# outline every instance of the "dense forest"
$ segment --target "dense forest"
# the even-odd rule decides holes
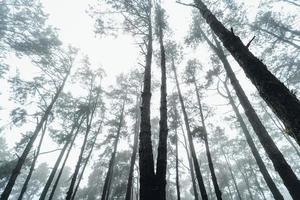
[[[300,0],[92,0],[81,1],[63,0],[0,0],[0,200],[190,200],[300,200],[300,47]]]

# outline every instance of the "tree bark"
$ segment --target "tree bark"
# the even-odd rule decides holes
[[[275,169],[279,174],[290,193],[294,198],[300,195],[297,188],[300,188],[300,183],[296,176],[289,165],[286,161],[263,125],[255,111],[238,81],[228,61],[222,48],[217,40],[213,35],[216,45],[213,44],[202,31],[201,33],[209,45],[217,55],[220,59],[223,65],[227,75],[230,80],[233,87],[241,104],[245,111],[245,113],[266,152],[273,163]]]
[[[46,132],[47,124],[47,120],[46,120],[43,126],[42,131],[41,137],[36,151],[35,151],[32,163],[28,174],[21,190],[20,194],[18,198],[18,200],[22,200],[23,199],[23,195],[24,195],[27,189],[28,184],[30,180],[36,164],[37,159],[39,155],[41,146],[43,141],[44,136]]]
[[[266,200],[266,198],[263,190],[258,180],[257,175],[255,175],[254,170],[251,163],[250,162],[249,160],[249,164],[248,162],[249,166],[250,169],[251,173],[251,174],[254,178],[255,180],[255,184],[257,188],[258,188],[260,192],[262,197],[263,197],[264,200]]]
[[[194,0],[196,6],[212,30],[219,38],[227,49],[243,69],[245,73],[255,86],[259,92],[260,96],[263,98],[285,125],[287,133],[294,137],[300,146],[300,102],[295,95],[268,70],[266,65],[249,51],[248,46],[245,46],[238,36],[237,36],[231,31],[227,30],[224,26],[211,12],[201,0]],[[289,184],[289,191],[293,197],[293,198],[300,199],[300,194],[298,190],[300,187],[300,182],[293,177]],[[287,173],[286,176],[289,177],[294,176]]]
[[[138,142],[139,126],[140,120],[139,105],[140,105],[139,96],[137,96],[136,101],[136,113],[135,120],[136,118],[135,124],[135,128],[133,150],[131,157],[130,164],[129,174],[127,184],[125,200],[131,200],[132,198],[132,194],[133,186],[132,188],[133,181],[133,177],[134,167],[136,160],[137,153],[138,147]]]
[[[156,197],[152,196],[157,192],[153,191],[154,187],[155,179],[154,164],[152,147],[151,134],[150,110],[151,90],[151,73],[152,53],[153,49],[152,44],[152,26],[151,17],[149,17],[149,23],[147,40],[148,40],[146,57],[146,61],[143,84],[144,83],[142,95],[141,118],[139,140],[139,156],[140,178],[140,200],[152,200]],[[148,14],[151,15],[151,9]]]
[[[160,19],[159,26],[159,42],[160,46],[161,64],[161,89],[160,110],[159,133],[159,138],[158,151],[156,171],[155,177],[156,181],[156,186],[158,191],[157,194],[157,199],[161,200],[165,200],[166,198],[166,177],[167,155],[167,142],[168,134],[167,111],[167,96],[166,69],[166,65],[165,50],[163,40],[163,33],[162,24],[161,24],[163,19]]]
[[[37,137],[43,125],[48,118],[55,103],[62,91],[64,87],[68,77],[70,73],[70,69],[64,78],[62,83],[56,92],[51,102],[47,108],[46,109],[41,119],[37,125],[32,135],[23,152],[18,161],[18,162],[13,170],[9,180],[4,190],[1,195],[0,200],[7,200],[11,192],[17,178],[20,173],[22,167],[31,149],[33,144]]]
[[[184,104],[183,99],[180,88],[177,76],[176,68],[175,67],[174,60],[172,60],[172,67],[174,74],[176,82],[177,89],[181,106],[184,118],[184,120],[187,132],[188,140],[190,148],[191,155],[193,160],[195,170],[197,179],[199,186],[201,195],[203,200],[208,200],[208,198],[207,194],[203,180],[201,173],[199,164],[197,158],[194,146],[191,132],[187,114],[185,109],[185,105]]]
[[[194,75],[193,80],[193,82],[195,87],[195,91],[196,93],[199,110],[202,124],[204,136],[204,140],[208,162],[212,180],[216,196],[218,200],[222,200],[222,194],[220,190],[214,168],[213,163],[210,152],[208,141],[208,135],[207,131],[204,117],[201,103],[200,96],[197,84]]]
[[[126,98],[125,98],[122,104],[120,116],[119,118],[119,122],[117,130],[116,139],[115,137],[114,147],[111,158],[110,160],[108,169],[104,184],[102,193],[101,200],[107,200],[109,195],[110,185],[112,184],[110,184],[113,174],[113,170],[115,162],[115,159],[117,151],[118,144],[121,132],[123,119],[124,119],[124,112],[125,108]]]
[[[261,172],[275,200],[282,200],[284,199],[270,175],[258,151],[245,123],[237,107],[226,83],[224,81],[224,85],[230,105],[231,105],[239,123],[243,131],[244,135],[252,153]]]
[[[180,197],[180,190],[179,175],[179,164],[178,159],[179,161],[178,154],[178,138],[177,127],[175,131],[176,131],[176,186],[177,200],[178,200],[182,199]]]

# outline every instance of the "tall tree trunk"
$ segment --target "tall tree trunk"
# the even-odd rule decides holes
[[[228,167],[230,174],[234,184],[235,188],[236,189],[239,200],[242,200],[241,194],[238,188],[238,186],[236,180],[234,176],[234,174],[232,170],[231,166],[223,149],[223,147],[220,147],[222,153],[225,159],[227,167]]]
[[[204,117],[201,103],[200,96],[197,84],[194,75],[193,80],[193,82],[195,87],[195,91],[196,93],[199,110],[202,124],[203,129],[204,139],[205,144],[206,152],[207,157],[212,180],[216,196],[218,200],[222,200],[222,194],[220,190],[214,168],[213,163],[210,152],[208,141],[208,135],[207,131]]]
[[[96,143],[96,141],[102,127],[102,122],[101,122],[92,142],[92,144],[89,152],[87,156],[83,166],[82,171],[79,177],[74,191],[72,196],[71,200],[74,200],[79,187],[81,181],[87,165],[93,151],[94,147]]]
[[[227,85],[225,81],[224,83],[224,87],[226,91],[229,102],[233,109],[233,110],[242,129],[247,142],[253,155],[260,170],[275,200],[282,200],[284,199],[270,175],[258,151],[245,123],[236,105]]]
[[[266,197],[262,188],[258,180],[257,176],[254,172],[254,170],[251,163],[249,162],[251,161],[248,162],[251,174],[254,178],[256,187],[257,187],[260,192],[262,197],[263,197],[264,200],[266,200]]]
[[[134,167],[136,160],[137,153],[138,147],[138,140],[139,128],[140,118],[139,107],[140,105],[139,96],[137,96],[136,101],[136,110],[135,117],[136,121],[135,122],[135,126],[134,131],[135,129],[134,138],[133,151],[131,156],[129,174],[127,184],[127,186],[125,200],[131,200],[132,198],[132,190]]]
[[[193,163],[192,159],[191,159],[187,144],[187,140],[183,130],[183,129],[182,127],[182,132],[184,137],[185,147],[187,154],[187,156],[189,164],[190,171],[192,183],[194,195],[194,199],[197,200],[199,200],[198,192],[197,190],[197,186],[195,180],[195,176],[194,172]]]
[[[193,160],[195,170],[197,179],[199,186],[201,194],[203,200],[208,200],[208,198],[207,194],[203,180],[201,173],[199,164],[197,158],[194,146],[191,132],[187,114],[185,109],[185,105],[184,104],[183,99],[179,85],[177,74],[174,62],[174,60],[172,60],[172,67],[174,74],[176,82],[177,89],[181,106],[184,118],[184,120],[187,132],[188,140],[190,148],[191,155]]]
[[[163,19],[160,19],[159,32],[159,38],[161,61],[161,89],[160,110],[159,133],[159,138],[158,151],[156,171],[155,177],[156,181],[156,186],[158,190],[158,195],[157,199],[161,200],[165,200],[166,198],[166,178],[167,156],[167,138],[168,134],[167,113],[167,96],[166,69],[166,65],[165,50],[163,40],[163,34],[162,23],[161,25]],[[162,18],[162,16],[159,17]],[[161,11],[160,14],[161,16]]]
[[[295,95],[268,70],[266,65],[249,51],[248,46],[244,45],[240,38],[231,31],[227,30],[224,26],[211,12],[201,0],[194,0],[196,6],[210,27],[223,43],[226,48],[240,65],[249,79],[250,79],[257,89],[262,97],[282,121],[284,124],[288,133],[295,138],[300,146],[300,102]],[[300,195],[299,191],[300,185],[299,180],[287,169],[282,168],[286,173],[285,177],[289,177],[289,183],[284,181],[287,186],[290,193],[296,199],[300,199]]]
[[[33,144],[37,137],[43,125],[48,118],[54,105],[56,101],[59,97],[64,87],[68,77],[70,73],[70,69],[64,78],[62,83],[56,92],[51,102],[47,108],[46,109],[41,119],[37,125],[30,139],[25,148],[16,165],[12,172],[12,174],[4,190],[1,195],[0,200],[7,200],[11,192],[17,178],[20,173],[22,167],[31,149]]]
[[[28,184],[30,180],[36,164],[37,159],[39,155],[40,151],[44,136],[46,132],[47,126],[47,120],[46,120],[43,126],[42,131],[41,137],[36,151],[35,151],[33,159],[29,172],[23,185],[19,196],[18,199],[18,200],[22,200],[23,199],[23,195],[24,195],[27,189]]]
[[[263,125],[255,111],[238,81],[229,63],[221,46],[217,40],[213,35],[216,45],[213,44],[202,31],[201,33],[206,41],[215,52],[220,59],[224,67],[228,77],[229,78],[234,89],[241,104],[245,111],[246,115],[261,143],[269,157],[273,163],[275,169],[279,174],[290,193],[294,198],[300,195],[297,188],[300,188],[300,183],[295,174],[289,165],[286,161]]]
[[[50,174],[45,185],[39,198],[39,200],[44,200],[46,197],[48,191],[50,187],[56,172],[58,168],[62,158],[68,146],[72,139],[71,140],[74,130],[75,132],[76,127],[79,129],[83,121],[83,117],[82,116],[81,121],[78,128],[78,122],[80,118],[80,116],[75,120],[74,124],[73,124],[70,132],[69,135],[70,138],[68,138],[63,147],[58,157]],[[75,137],[74,135],[73,140],[74,140],[76,136]],[[77,131],[76,135],[77,135],[78,131]]]
[[[85,118],[83,117],[82,117],[80,122],[76,128],[76,131],[73,137],[70,141],[71,141],[66,155],[63,162],[59,172],[55,181],[52,187],[52,189],[48,200],[52,200],[54,196],[55,192],[64,168],[70,153],[76,138],[80,130],[80,128]],[[52,176],[52,173],[48,178],[46,185],[44,189],[45,191],[45,195],[44,193],[43,198],[40,198],[40,200],[44,200],[52,182],[55,174],[54,172]],[[63,156],[65,150],[63,149],[56,162],[58,162],[59,163]],[[68,148],[68,144],[65,144],[64,148]],[[57,168],[55,171],[56,172]],[[58,166],[57,167],[58,169]]]
[[[295,142],[291,140],[290,136],[285,133],[283,125],[282,125],[280,121],[273,116],[269,112],[267,108],[262,105],[264,104],[260,104],[260,105],[263,110],[269,117],[273,123],[282,133],[282,134],[288,142],[293,148],[297,154],[299,159],[300,157],[300,153],[298,149],[300,147],[298,147],[293,143]]]
[[[124,119],[124,112],[125,108],[126,98],[124,98],[121,109],[120,117],[119,118],[119,122],[117,130],[116,139],[115,137],[114,147],[111,158],[109,164],[107,174],[105,179],[102,193],[101,200],[106,200],[108,197],[109,196],[110,184],[113,174],[113,170],[115,162],[115,159],[117,151],[118,144],[121,132],[123,119]]]
[[[247,191],[248,189],[249,196],[251,200],[254,200],[253,195],[251,191],[250,184],[247,176],[243,171],[239,165],[237,161],[235,161],[237,164],[237,166],[239,170],[242,175],[243,178],[246,185]]]
[[[179,174],[179,164],[178,160],[179,162],[178,153],[178,138],[177,127],[175,131],[176,133],[175,132],[176,136],[176,186],[177,200],[178,200],[182,199],[180,197],[180,189]]]
[[[150,108],[151,92],[151,73],[152,53],[153,49],[152,44],[152,26],[151,17],[148,18],[149,22],[147,41],[148,42],[147,46],[146,61],[145,70],[144,74],[142,98],[141,115],[141,119],[139,139],[139,156],[140,178],[140,200],[153,200],[154,198],[155,191],[153,191],[153,185],[155,181],[154,163],[153,156],[151,136]],[[149,16],[151,15],[151,9],[149,12]]]

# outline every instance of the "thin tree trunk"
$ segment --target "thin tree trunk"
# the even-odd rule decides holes
[[[151,136],[150,108],[151,92],[151,73],[152,53],[153,49],[152,44],[152,26],[151,17],[148,18],[149,22],[147,42],[148,42],[147,47],[146,61],[144,77],[144,83],[142,95],[141,118],[140,130],[139,139],[139,156],[140,178],[140,200],[153,200],[154,198],[155,191],[153,191],[153,185],[155,181],[154,163],[153,156]],[[151,16],[151,10],[149,10],[149,16]]]
[[[248,164],[249,164],[249,169],[250,167],[251,174],[254,178],[256,186],[259,190],[261,194],[261,196],[262,196],[264,200],[267,200],[265,196],[264,192],[257,178],[257,176],[254,172],[254,170],[251,163],[250,164],[250,160]]]
[[[50,174],[45,185],[39,198],[39,200],[44,200],[46,197],[48,191],[50,187],[56,172],[63,156],[71,140],[69,138],[64,145],[58,157]],[[74,131],[78,125],[77,123],[78,123],[80,117],[78,117],[75,121],[73,125],[72,126],[71,130],[69,134],[69,135],[71,138]],[[83,120],[83,118],[82,117],[80,124],[80,126]]]
[[[184,137],[185,147],[187,153],[187,157],[188,159],[189,165],[191,176],[192,183],[193,187],[194,197],[195,200],[199,200],[198,194],[197,187],[195,180],[195,177],[193,165],[192,161],[193,162],[191,158],[190,159],[190,155],[187,145],[187,141],[186,137],[184,133],[184,131],[182,131]]]
[[[158,188],[157,199],[161,200],[165,200],[166,198],[166,178],[167,156],[167,139],[168,134],[167,111],[167,96],[166,69],[166,65],[165,50],[163,40],[163,32],[162,25],[163,21],[162,16],[160,16],[159,29],[159,39],[161,59],[161,89],[160,110],[159,133],[158,156],[157,156],[155,180],[156,178],[156,187]],[[162,15],[160,10],[158,15]]]
[[[92,145],[84,163],[84,165],[82,169],[82,171],[78,179],[77,184],[73,193],[71,200],[74,200],[79,187],[81,181],[87,165],[93,151],[94,147],[96,143],[96,141],[102,127],[102,122],[101,122],[97,131],[95,135],[93,140]]]
[[[131,157],[130,164],[129,174],[127,184],[127,186],[125,200],[131,200],[132,198],[132,193],[133,177],[134,167],[136,160],[137,153],[138,147],[138,137],[139,131],[140,115],[139,110],[138,110],[140,105],[139,96],[137,96],[136,101],[136,113],[135,120],[136,118],[135,124],[135,128],[133,150]]]
[[[178,138],[177,127],[175,131],[176,137],[175,135],[176,139],[176,186],[177,200],[178,200],[182,199],[180,197],[180,190],[179,175],[179,164],[178,159],[179,161],[178,154]]]
[[[30,180],[36,164],[37,159],[39,155],[40,151],[44,136],[46,132],[47,124],[47,120],[46,120],[42,129],[42,133],[41,136],[37,149],[34,154],[33,160],[28,174],[21,190],[20,194],[18,198],[18,200],[22,200],[23,199],[23,195],[24,195],[27,189],[28,184]]]
[[[56,189],[58,184],[64,168],[70,153],[76,138],[80,130],[80,128],[84,120],[84,116],[83,118],[82,116],[81,121],[77,127],[76,131],[72,139],[70,144],[66,155],[59,172],[55,181],[52,187],[51,194],[50,192],[49,199],[47,200],[52,200],[54,196],[55,192]],[[47,186],[47,188],[45,188],[45,193],[46,191],[44,198],[39,200],[44,200],[51,184],[53,180],[55,174],[55,172],[53,176],[50,180],[50,175],[47,181],[48,184],[46,184]],[[57,160],[58,163],[58,160],[61,160],[60,155]],[[64,152],[62,153],[61,151],[62,157],[64,153]],[[66,148],[68,145],[65,144]],[[49,180],[49,184],[48,182]]]
[[[110,183],[112,180],[114,164],[115,164],[115,158],[117,151],[118,144],[121,132],[123,119],[124,119],[124,114],[126,99],[125,97],[122,105],[121,110],[118,127],[117,130],[116,138],[114,143],[114,147],[111,158],[109,164],[107,174],[105,179],[102,193],[101,200],[105,200],[108,199],[110,187],[111,184]]]
[[[229,102],[231,105],[239,123],[243,131],[244,135],[252,153],[261,172],[275,200],[282,200],[284,199],[270,175],[258,151],[245,123],[237,107],[226,83],[227,82],[224,82],[224,86],[226,91]]]
[[[232,170],[231,166],[223,149],[223,147],[220,148],[222,153],[224,157],[228,168],[230,172],[231,177],[233,181],[235,188],[236,189],[239,200],[242,200],[241,194],[238,188],[236,180],[234,176],[234,174]]]
[[[205,144],[206,152],[207,157],[212,180],[216,196],[218,200],[222,200],[222,194],[220,190],[214,168],[213,163],[210,152],[208,141],[208,135],[207,131],[204,117],[201,103],[200,96],[197,84],[195,78],[195,77],[192,78],[195,80],[193,80],[195,88],[196,95],[200,113],[202,125],[204,133],[204,140]]]
[[[174,74],[176,82],[177,89],[181,106],[184,118],[184,120],[187,132],[188,140],[190,148],[191,154],[193,161],[196,174],[201,194],[203,200],[208,200],[208,198],[207,194],[203,180],[201,173],[199,164],[197,158],[194,146],[189,123],[187,114],[185,108],[181,92],[178,81],[177,74],[174,62],[174,60],[172,60],[172,67]]]
[[[30,139],[25,148],[16,165],[12,172],[12,174],[4,190],[1,195],[0,200],[7,200],[11,192],[17,178],[20,173],[22,167],[31,149],[33,144],[37,137],[43,125],[48,118],[55,103],[62,91],[64,87],[68,77],[70,73],[70,69],[64,78],[62,83],[56,92],[51,102],[47,108],[46,109],[41,119],[37,125]]]
[[[246,185],[246,187],[247,189],[251,200],[254,200],[253,195],[251,191],[251,190],[248,178],[247,176],[243,171],[239,165],[237,161],[235,161],[237,164],[238,169],[242,175],[243,178]]]
[[[194,0],[196,6],[210,27],[223,43],[226,48],[236,60],[242,68],[247,76],[252,82],[260,93],[260,95],[267,103],[281,120],[284,124],[288,133],[295,138],[300,146],[300,102],[295,95],[268,70],[266,65],[251,53],[248,48],[249,44],[245,46],[238,36],[236,36],[233,32],[226,29],[223,25],[211,12],[201,0]],[[286,171],[285,176],[288,180],[284,181],[291,195],[296,199],[300,199],[300,191],[299,193],[300,183],[296,176],[288,168],[281,166],[282,171]]]

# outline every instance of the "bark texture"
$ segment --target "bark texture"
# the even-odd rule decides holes
[[[225,28],[223,24],[218,20],[201,0],[194,0],[196,6],[207,23],[222,42],[225,47],[232,55],[242,68],[249,79],[250,79],[257,89],[260,95],[272,109],[285,125],[287,133],[294,137],[296,141],[300,144],[300,102],[295,95],[268,70],[266,65],[251,53],[246,45],[244,45],[240,38],[231,31]],[[299,181],[294,181],[290,182],[289,191],[294,198],[300,199],[300,194],[298,190],[299,186]]]

